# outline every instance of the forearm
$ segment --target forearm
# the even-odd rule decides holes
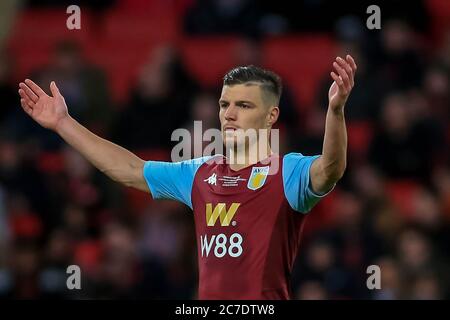
[[[144,161],[126,149],[102,138],[96,135],[83,126],[70,116],[68,116],[61,121],[56,128],[56,132],[70,145],[79,152],[98,169],[115,181],[134,187],[145,190],[142,172]]]
[[[329,107],[327,112],[326,119],[324,140],[321,160],[322,169],[326,177],[332,181],[340,179],[344,173],[346,166],[347,142],[347,136],[344,112],[343,107],[338,110],[333,110]]]

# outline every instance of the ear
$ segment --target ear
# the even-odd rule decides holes
[[[269,114],[268,112],[267,119],[267,123],[266,123],[268,127],[270,127],[274,125],[278,119],[279,115],[279,107],[277,106],[273,107],[270,107]]]

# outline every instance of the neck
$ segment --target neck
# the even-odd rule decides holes
[[[259,162],[267,158],[273,154],[269,143],[267,143],[266,147],[259,150],[257,141],[254,143],[240,148],[236,147],[228,151],[227,156],[227,161],[231,169],[235,171],[242,169]]]

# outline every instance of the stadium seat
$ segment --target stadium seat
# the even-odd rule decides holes
[[[101,257],[101,252],[102,252],[100,244],[98,241],[90,240],[86,240],[77,244],[74,249],[74,263],[80,267],[81,269],[89,274],[95,273],[99,265]]]
[[[23,78],[30,77],[31,73],[41,68],[49,63],[51,58],[51,50],[48,48],[39,48],[35,46],[28,46],[28,45],[16,51],[16,53],[11,52],[12,59],[14,66],[14,73],[13,75],[14,81],[23,81]],[[30,52],[34,52],[31,55]]]
[[[234,37],[217,36],[213,37],[193,37],[183,39],[180,44],[180,50],[185,64],[187,68],[199,81],[204,87],[217,87],[221,85],[221,80],[226,72],[234,66],[234,56],[236,47],[240,40]]]
[[[307,108],[311,106],[318,89],[319,85],[323,78],[328,76],[332,66],[332,62],[335,56],[335,45],[332,39],[326,35],[300,35],[296,36],[288,36],[267,38],[264,42],[263,47],[264,65],[269,68],[280,74],[289,85],[293,92],[299,106],[303,108]]]
[[[388,196],[392,202],[394,206],[402,216],[406,218],[410,218],[413,213],[413,199],[420,190],[421,186],[417,182],[410,180],[405,180],[394,180],[386,182],[386,192]]]
[[[15,66],[15,79],[21,79],[29,74],[34,70],[47,64],[51,57],[52,50],[57,42],[62,40],[66,41],[70,40],[78,43],[82,45],[89,41],[91,26],[91,16],[89,10],[83,10],[81,17],[81,30],[69,30],[66,25],[66,21],[69,15],[62,9],[40,9],[38,10],[28,10],[20,12],[13,23],[12,27],[12,31],[7,41],[7,48],[14,60]]]
[[[437,41],[440,41],[446,32],[450,31],[450,1],[446,0],[426,0],[426,6],[431,17],[431,29],[433,34],[433,38]]]
[[[51,46],[59,40],[72,40],[81,43],[85,43],[89,38],[91,30],[91,13],[87,10],[83,10],[81,14],[81,29],[77,30],[69,30],[66,24],[69,14],[63,9],[50,9],[28,10],[20,12],[16,17],[12,27],[12,31],[8,40],[8,46],[12,49],[20,49],[25,45],[32,46],[37,45],[40,47]],[[28,51],[28,55],[33,52]]]
[[[10,221],[9,221],[13,238],[36,238],[42,235],[43,229],[43,225],[38,215],[32,212],[26,211],[22,211],[20,212],[10,213]]]
[[[334,190],[328,195],[321,200],[314,208],[314,214],[308,216],[307,222],[304,228],[304,236],[307,237],[313,234],[319,230],[325,229],[328,227],[332,227],[335,221],[336,206],[339,200],[339,195],[340,193],[339,186],[336,186]]]
[[[39,156],[38,157],[37,165],[38,169],[44,173],[48,174],[52,174],[59,173],[63,172],[65,168],[65,164],[64,155],[60,152],[52,152],[48,151],[50,152],[41,152]]]
[[[350,121],[347,123],[348,141],[348,148],[350,153],[360,156],[364,156],[367,154],[368,148],[370,145],[373,134],[373,129],[371,123],[367,121]]]
[[[175,17],[173,11],[164,11],[160,13],[154,12],[142,12],[139,14],[132,14],[115,9],[108,12],[104,22],[103,38],[107,41],[114,41],[117,46],[124,46],[130,41],[161,44],[162,43],[171,43],[175,42],[179,33],[178,28],[178,21]]]
[[[150,43],[134,41],[129,41],[126,45],[118,44],[121,42],[111,41],[97,41],[89,44],[85,51],[85,56],[89,62],[102,68],[106,73],[108,77],[113,99],[116,102],[120,104],[125,102],[128,97],[130,89],[135,85],[138,73],[141,67],[148,58],[153,48]]]

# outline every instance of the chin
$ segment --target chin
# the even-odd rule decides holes
[[[245,142],[243,141],[237,141],[239,140],[235,137],[229,137],[224,140],[224,143],[225,149],[230,148],[236,151],[238,151],[241,147],[243,151],[245,148]]]

